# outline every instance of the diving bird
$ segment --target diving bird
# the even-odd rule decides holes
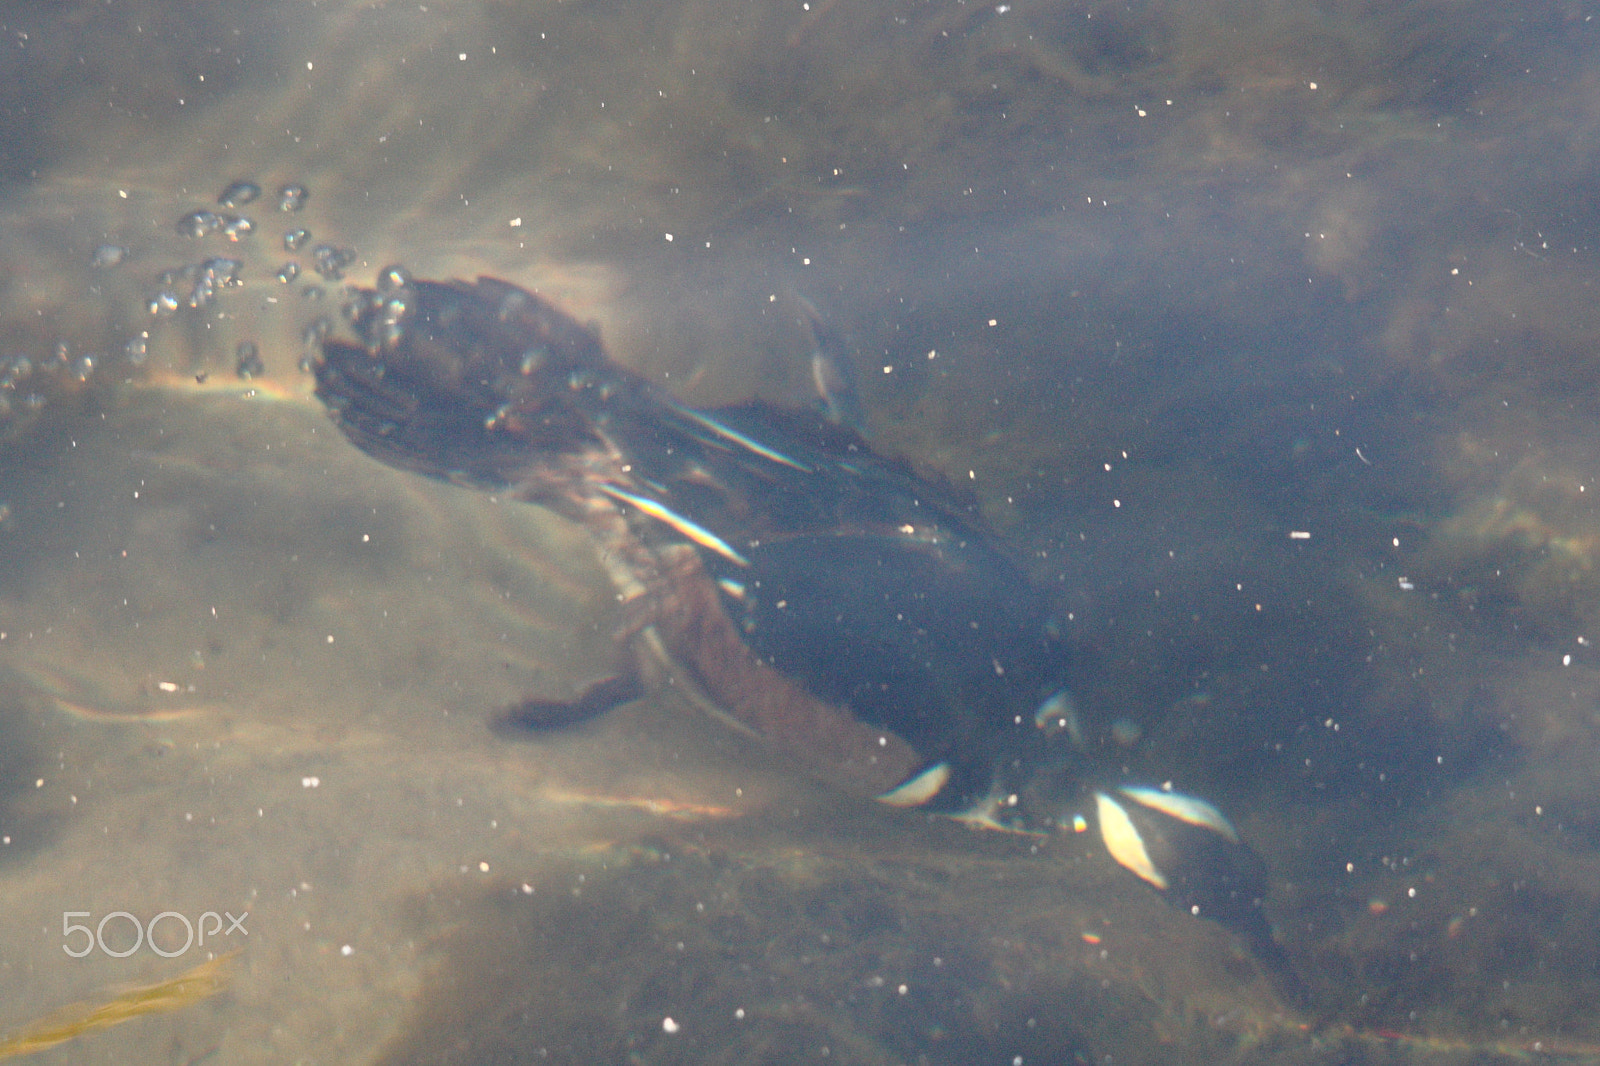
[[[553,728],[583,720],[644,692],[642,657],[668,661],[707,710],[835,786],[895,807],[937,811],[983,826],[1043,833],[1074,829],[1074,809],[1088,800],[1109,857],[1178,907],[1235,931],[1296,1001],[1305,991],[1263,914],[1266,867],[1217,808],[1198,797],[1129,783],[1085,746],[1066,686],[1068,650],[1052,604],[983,524],[973,499],[872,449],[852,425],[854,394],[827,355],[818,385],[825,409],[805,412],[756,402],[696,408],[607,358],[597,334],[536,295],[498,279],[428,281],[391,267],[378,288],[358,290],[350,314],[355,339],[328,336],[314,365],[318,395],[351,442],[384,463],[547,508],[588,529],[624,604],[625,666],[568,702],[529,700],[503,715],[502,727]],[[819,352],[830,342],[826,325],[808,308]]]

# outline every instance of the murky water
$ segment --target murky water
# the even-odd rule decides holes
[[[226,950],[224,990],[171,1011],[152,1012],[38,1054],[39,1062],[1507,1062],[1529,1053],[1600,1060],[1593,961],[1600,908],[1600,403],[1594,360],[1600,78],[1594,10],[1585,4],[610,3],[0,5],[0,1028],[171,978]],[[328,423],[299,367],[318,328],[338,328],[343,284],[404,262],[418,277],[492,274],[538,289],[599,325],[614,356],[695,401],[807,401],[809,341],[795,308],[815,302],[858,356],[869,435],[976,492],[999,531],[1071,613],[1075,692],[1092,734],[1132,771],[1218,800],[1272,868],[1270,910],[1312,1002],[1291,1007],[1225,931],[1174,912],[1078,838],[1033,842],[860,807],[777,765],[669,691],[570,732],[520,743],[492,736],[486,723],[528,693],[562,696],[611,669],[614,599],[582,531],[525,508],[380,468]],[[241,931],[183,947],[181,918],[249,913]],[[79,944],[109,914],[101,937],[112,952],[162,911],[178,915],[124,958]]]

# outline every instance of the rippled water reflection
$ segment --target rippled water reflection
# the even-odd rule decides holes
[[[44,1061],[700,1061],[1500,1061],[1534,1050],[1587,1060],[1600,1054],[1595,1022],[1597,625],[1594,187],[1600,112],[1592,14],[1585,6],[1208,4],[587,2],[18,6],[0,12],[0,197],[0,716],[0,871],[12,920],[0,927],[5,1028],[177,974],[201,956],[67,957],[60,913],[251,911],[249,939],[225,995],[78,1039]],[[532,691],[563,695],[608,669],[615,606],[582,534],[535,513],[391,474],[350,450],[309,400],[305,345],[338,324],[344,278],[365,283],[392,262],[425,276],[495,274],[536,288],[599,323],[613,354],[696,402],[809,399],[803,296],[841,327],[859,358],[869,435],[978,492],[991,520],[1072,612],[1077,701],[1100,743],[1124,746],[1129,768],[1218,798],[1270,861],[1277,926],[1313,990],[1310,1014],[1287,1011],[1228,937],[1135,891],[1084,842],[1019,843],[845,805],[691,714],[668,692],[567,736],[514,745],[487,734],[492,712]]]

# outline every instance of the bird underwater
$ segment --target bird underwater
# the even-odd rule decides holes
[[[836,333],[802,300],[816,346],[811,369],[823,402],[818,412],[754,402],[704,409],[684,405],[661,387],[608,359],[597,334],[537,295],[497,279],[429,281],[390,267],[374,289],[356,289],[348,312],[356,340],[327,336],[315,364],[316,392],[351,443],[388,465],[544,507],[582,525],[592,536],[624,606],[624,667],[565,702],[531,699],[504,712],[502,726],[548,730],[581,721],[643,694],[646,657],[671,662],[710,711],[819,779],[889,806],[935,811],[984,827],[1046,833],[1081,829],[1087,805],[1109,856],[1180,909],[1223,925],[1250,949],[1289,1000],[1303,1004],[1305,989],[1263,913],[1267,867],[1217,808],[1196,796],[1131,783],[1084,745],[1066,685],[1068,650],[1049,601],[985,528],[974,503],[901,461],[875,453],[858,431],[858,409]]]

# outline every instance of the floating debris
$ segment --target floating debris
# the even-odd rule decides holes
[[[142,1016],[172,1012],[202,1002],[223,989],[228,981],[223,967],[239,953],[235,951],[209,960],[169,980],[131,989],[99,1005],[76,1004],[43,1018],[30,1028],[0,1042],[0,1058],[12,1058],[41,1051],[80,1037]]]
[[[555,803],[579,805],[600,808],[633,810],[653,815],[687,820],[731,818],[739,812],[731,806],[683,801],[664,796],[643,795],[637,796],[605,794],[554,789],[545,793],[545,798]]]

